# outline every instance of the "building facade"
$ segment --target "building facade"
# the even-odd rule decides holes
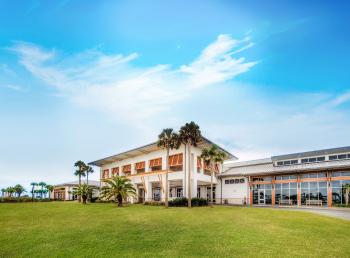
[[[275,156],[271,158],[227,164],[225,168],[225,172],[218,175],[218,195],[221,198],[217,202],[229,204],[240,204],[270,206],[323,206],[330,207],[335,205],[344,204],[350,196],[346,196],[346,185],[350,184],[350,147],[337,148]]]
[[[133,203],[142,203],[146,201],[165,201],[165,184],[166,162],[166,150],[159,148],[156,142],[148,145],[95,161],[88,164],[100,167],[100,178],[105,179],[116,175],[125,176],[130,179],[136,190],[137,196],[128,200]],[[211,175],[209,169],[200,158],[201,153],[203,148],[209,147],[214,143],[203,137],[196,147],[191,146],[190,151],[182,145],[179,149],[170,150],[168,179],[169,181],[169,200],[179,197],[189,197],[188,189],[189,183],[191,188],[191,198],[195,197],[208,198],[210,194],[210,189]],[[222,173],[223,169],[223,165],[216,165],[215,170],[216,174]],[[222,149],[226,154],[227,159],[237,159],[234,155]],[[213,179],[215,186],[218,183],[216,175]],[[187,180],[190,172],[191,181]],[[215,197],[215,188],[213,188]]]
[[[73,182],[69,182],[60,184],[54,186],[54,189],[51,194],[51,199],[58,200],[70,201],[77,200],[77,196],[73,194],[74,190],[78,188],[79,184],[79,181],[71,181]],[[93,190],[93,197],[97,197],[99,196],[100,182],[98,181],[89,180],[89,185]],[[87,182],[83,182],[81,183],[85,183]]]

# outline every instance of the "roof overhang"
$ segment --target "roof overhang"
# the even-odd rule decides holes
[[[129,158],[133,158],[137,156],[150,153],[161,149],[157,146],[157,142],[152,142],[154,143],[149,144],[136,148],[117,154],[101,159],[87,163],[90,165],[94,165],[100,167],[107,164],[124,160]],[[202,149],[210,147],[212,145],[216,144],[204,137],[203,137],[197,145],[197,147]],[[237,157],[232,154],[219,146],[217,147],[226,154],[226,160],[237,160]]]

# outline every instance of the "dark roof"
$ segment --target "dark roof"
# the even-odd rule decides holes
[[[346,146],[348,147],[342,147],[327,149],[311,151],[297,153],[289,154],[274,156],[271,157],[273,162],[274,161],[284,160],[293,159],[306,157],[319,156],[332,154],[341,153],[350,152],[350,146]]]

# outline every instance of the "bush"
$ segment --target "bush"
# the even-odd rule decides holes
[[[183,207],[188,206],[188,199],[184,197],[180,197],[182,198],[176,198],[172,200],[169,201],[169,206],[174,207]],[[201,206],[206,206],[208,205],[208,201],[206,199],[202,198],[192,198],[191,201],[192,206],[196,207]]]
[[[157,206],[163,206],[164,204],[164,202],[154,201],[146,201],[145,200],[144,205]]]
[[[25,197],[6,197],[0,198],[0,203],[10,203],[27,202],[32,202],[32,198],[27,196]],[[52,200],[46,198],[44,199],[38,199],[34,198],[33,201],[36,202],[48,202]]]
[[[333,206],[335,207],[339,207],[350,208],[350,204],[346,205],[347,204],[335,204]]]

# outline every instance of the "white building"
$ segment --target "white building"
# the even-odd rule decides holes
[[[73,195],[74,190],[78,188],[79,184],[79,180],[60,184],[54,186],[54,189],[51,194],[51,199],[58,200],[63,200],[68,201],[73,200],[77,200],[77,196]],[[97,197],[99,196],[100,182],[98,181],[89,180],[89,185],[93,190],[93,197]],[[81,183],[85,183],[87,182],[83,182]]]
[[[100,167],[100,171],[101,179],[110,177],[113,175],[119,175],[128,177],[134,185],[137,190],[137,197],[129,201],[133,202],[158,201],[164,201],[165,197],[165,188],[166,150],[159,148],[156,143],[147,145],[105,158],[89,163],[90,165],[94,165]],[[208,169],[200,158],[201,153],[203,148],[209,147],[214,143],[203,137],[196,147],[191,146],[191,153],[185,150],[184,144],[178,149],[170,150],[169,164],[170,168],[168,177],[169,183],[169,200],[178,197],[188,197],[188,173],[190,173],[191,179],[190,183],[191,191],[191,198],[195,197],[208,198],[210,194],[210,185],[211,177]],[[233,155],[220,147],[220,149],[226,153],[226,158],[233,160],[238,159]],[[222,165],[216,167],[216,174],[221,173],[223,169]],[[216,186],[218,182],[216,176],[214,176],[214,183]],[[215,189],[213,186],[214,194],[215,199]]]

